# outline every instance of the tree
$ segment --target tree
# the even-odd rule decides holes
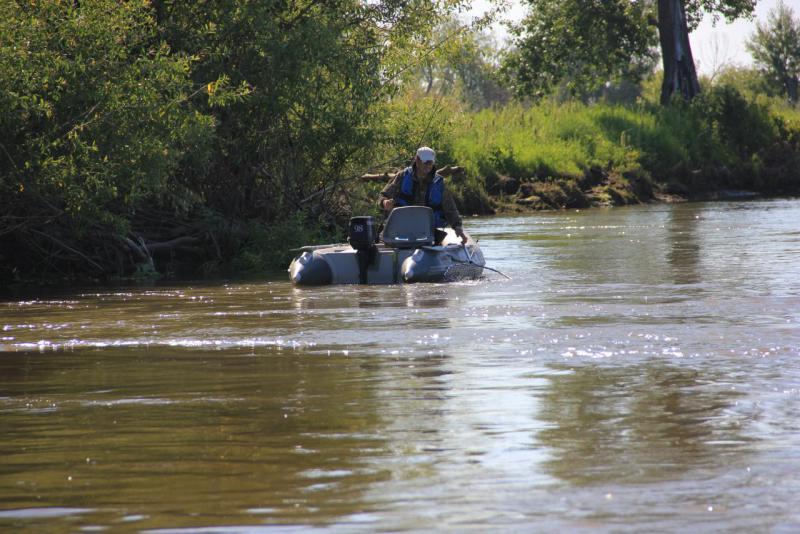
[[[680,94],[684,99],[689,100],[700,92],[700,88],[690,44],[687,20],[684,6],[682,0],[658,0],[658,30],[662,56],[663,72],[663,78],[661,96],[661,104],[667,104],[674,93]]]
[[[794,104],[798,102],[798,86],[800,75],[800,20],[794,18],[793,10],[780,1],[775,9],[771,11],[765,24],[758,23],[755,31],[746,44],[747,49],[751,53],[756,65],[763,73],[768,80],[780,88],[784,94]]]
[[[515,50],[507,57],[503,70],[517,94],[523,96],[543,96],[559,85],[571,94],[583,96],[595,92],[608,82],[629,79],[637,81],[642,71],[641,66],[652,60],[655,38],[646,23],[647,12],[643,3],[634,3],[623,0],[529,0],[530,10],[526,20],[511,30],[515,38]]]
[[[167,198],[173,193],[172,175],[190,152],[199,158],[206,151],[214,127],[211,118],[198,113],[188,104],[194,90],[188,75],[190,59],[172,54],[166,44],[158,37],[147,0],[98,0],[91,2],[0,2],[0,256],[0,279],[18,275],[23,278],[45,273],[71,276],[76,272],[91,272],[93,277],[113,271],[119,255],[130,254],[125,244],[131,215],[157,197]],[[15,275],[3,271],[16,268]]]
[[[418,88],[421,79],[425,94],[451,95],[455,94],[472,109],[480,109],[496,104],[504,104],[509,98],[508,92],[502,85],[498,72],[498,62],[499,52],[491,36],[482,31],[483,24],[469,27],[452,15],[443,19],[434,29],[427,44],[418,48],[420,56],[416,62],[418,69],[410,69],[403,83],[413,90]]]
[[[166,40],[177,50],[197,58],[192,75],[197,85],[213,82],[206,109],[218,121],[216,154],[205,175],[191,178],[211,205],[227,215],[272,222],[308,205],[303,202],[318,191],[333,192],[344,179],[359,172],[380,132],[380,104],[388,100],[397,88],[396,80],[433,27],[430,20],[438,20],[462,0],[425,1],[387,0],[364,2],[360,0],[294,0],[210,0],[200,4],[175,0],[153,0],[156,17]],[[218,89],[220,95],[233,94],[237,98],[215,97]],[[325,193],[312,198],[324,203]]]
[[[627,66],[646,57],[654,38],[653,32],[658,32],[664,74],[660,101],[666,104],[676,92],[689,100],[700,90],[687,33],[707,14],[731,20],[752,14],[756,0],[644,0],[640,1],[614,0],[528,0],[531,7],[530,14],[517,31],[517,53],[512,55],[506,69],[518,80],[517,91],[529,94],[565,81],[599,79],[605,82],[615,74],[624,75]]]

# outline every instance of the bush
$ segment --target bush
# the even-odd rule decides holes
[[[691,107],[706,123],[707,129],[712,135],[712,139],[729,150],[735,158],[741,161],[747,161],[751,155],[773,144],[778,138],[777,124],[766,107],[746,98],[735,88],[729,85],[713,86],[710,90],[702,93],[692,101]]]
[[[325,231],[323,224],[317,221],[311,220],[302,214],[297,214],[282,222],[265,225],[262,221],[252,220],[246,226],[242,242],[236,255],[231,262],[230,266],[234,272],[253,273],[262,273],[272,270],[285,269],[296,254],[291,249],[306,245],[327,242],[334,242],[343,240],[343,236]]]
[[[197,162],[207,156],[214,120],[188,107],[187,96],[192,90],[189,58],[172,55],[168,47],[160,41],[148,3],[141,0],[121,3],[111,0],[84,3],[4,2],[0,4],[0,193],[0,247],[15,250],[14,265],[27,276],[48,273],[68,278],[87,271],[103,277],[119,265],[121,239],[127,235],[132,217],[156,198],[167,200],[182,193],[171,180],[189,152]]]

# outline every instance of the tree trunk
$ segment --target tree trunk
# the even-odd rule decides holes
[[[690,46],[683,0],[658,0],[658,25],[664,72],[661,94],[661,105],[667,105],[674,93],[678,92],[688,101],[700,92],[699,84]]]
[[[785,76],[784,84],[786,88],[788,97],[792,104],[797,104],[799,95],[798,90],[799,83],[798,78],[792,76]]]

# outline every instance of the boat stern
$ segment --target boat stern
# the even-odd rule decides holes
[[[324,258],[312,251],[306,251],[301,254],[292,261],[289,267],[290,278],[293,283],[297,285],[326,285],[332,283],[333,276],[331,268]]]

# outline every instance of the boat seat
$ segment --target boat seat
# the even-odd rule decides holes
[[[434,213],[431,208],[423,206],[406,206],[394,208],[385,222],[382,238],[384,244],[389,247],[396,248],[415,248],[426,245],[433,245],[435,241]]]

